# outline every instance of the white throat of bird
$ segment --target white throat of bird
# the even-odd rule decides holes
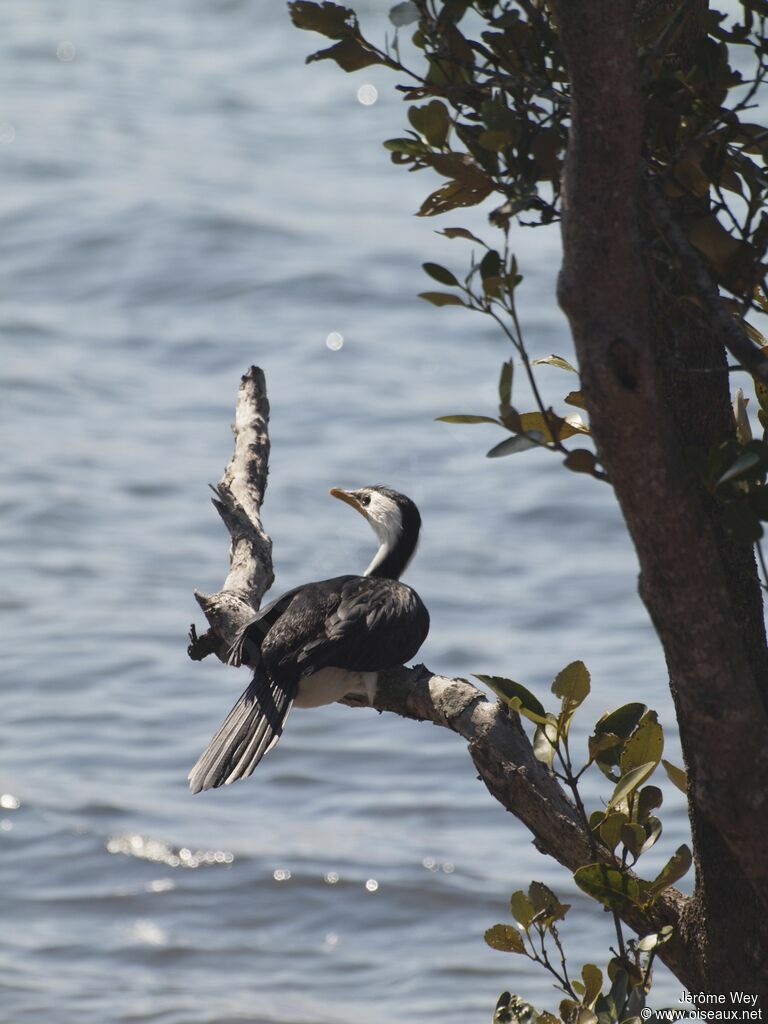
[[[403,532],[403,524],[400,510],[396,504],[375,492],[371,492],[371,503],[365,510],[365,514],[380,542],[380,546],[363,575],[370,576],[385,560],[395,548]]]

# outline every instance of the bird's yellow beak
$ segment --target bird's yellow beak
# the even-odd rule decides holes
[[[361,514],[364,514],[364,510],[360,503],[353,493],[345,491],[339,488],[330,488],[329,494],[334,497],[343,501],[348,504]]]

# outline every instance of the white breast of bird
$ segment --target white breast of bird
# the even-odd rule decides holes
[[[364,672],[348,670],[336,667],[326,667],[311,675],[302,677],[299,682],[298,691],[293,707],[302,708],[311,708],[333,703],[350,693],[366,697],[370,706],[374,701],[378,676],[378,672]]]

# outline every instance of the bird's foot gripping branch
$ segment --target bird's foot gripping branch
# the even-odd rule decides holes
[[[697,963],[686,955],[686,898],[671,886],[691,864],[687,847],[680,847],[657,878],[645,881],[633,871],[637,861],[659,838],[662,826],[653,812],[661,803],[661,791],[646,782],[661,761],[663,738],[655,713],[636,702],[600,718],[580,764],[568,739],[573,716],[589,692],[589,674],[579,661],[560,672],[551,688],[560,708],[552,713],[522,685],[501,677],[478,676],[500,699],[494,702],[469,681],[436,676],[423,666],[375,669],[394,660],[379,653],[375,631],[356,638],[361,677],[377,671],[375,695],[363,685],[347,695],[335,679],[326,696],[352,706],[369,706],[450,729],[466,739],[473,764],[490,793],[531,830],[536,847],[572,871],[578,887],[609,910],[616,922],[617,944],[605,980],[595,965],[584,965],[581,981],[568,975],[557,926],[569,908],[538,882],[514,894],[511,906],[517,926],[499,924],[486,935],[492,947],[528,956],[550,971],[565,995],[559,1011],[567,1022],[583,1011],[612,1022],[645,998],[655,956],[665,962],[691,990],[698,987]],[[221,591],[212,596],[196,595],[211,628],[200,637],[193,629],[189,653],[194,660],[215,652],[225,662],[235,642],[242,659],[255,667],[254,679],[190,775],[195,792],[247,776],[279,736],[286,712],[309,676],[310,687],[341,659],[350,635],[332,631],[350,616],[338,614],[345,586],[362,587],[350,606],[373,595],[379,600],[398,594],[406,614],[384,644],[400,643],[402,660],[412,656],[426,633],[425,611],[411,590],[385,574],[401,572],[418,536],[418,513],[409,501],[383,487],[336,493],[375,524],[382,544],[365,574],[298,588],[257,611],[272,580],[271,543],[261,525],[260,511],[265,489],[269,449],[267,395],[263,373],[253,366],[242,378],[237,399],[234,451],[213,501],[231,535],[230,569]],[[265,641],[298,593],[311,609],[323,604],[323,643],[307,647],[299,678],[285,681],[271,675]],[[604,808],[587,812],[578,789],[583,773],[593,767],[603,772],[612,787]],[[332,662],[314,663],[309,653],[331,643]],[[511,1019],[511,997],[503,996],[495,1016],[499,1022]],[[683,773],[663,762],[674,783],[685,786]],[[532,742],[523,730],[521,716],[535,724]],[[624,939],[623,924],[636,931],[638,939]],[[375,661],[365,661],[366,643]],[[549,957],[553,942],[560,958]]]

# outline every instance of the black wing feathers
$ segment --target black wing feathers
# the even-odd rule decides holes
[[[295,687],[287,689],[271,680],[261,671],[257,671],[252,681],[234,706],[218,731],[189,774],[190,789],[195,793],[227,784],[250,775],[263,757],[280,736],[295,695]]]
[[[396,580],[375,577],[343,576],[294,589],[263,609],[241,631],[232,647],[231,663],[249,662],[256,669],[252,680],[188,776],[194,793],[247,777],[279,737],[298,689],[298,680],[329,666],[359,672],[383,670],[401,664],[416,655],[429,630],[429,614],[415,591]]]
[[[429,615],[417,594],[410,588],[396,581],[376,578],[348,576],[307,586],[299,593],[264,641],[262,653],[267,670],[274,676],[294,679],[330,666],[357,671],[379,671],[407,661],[415,654],[428,633]]]

